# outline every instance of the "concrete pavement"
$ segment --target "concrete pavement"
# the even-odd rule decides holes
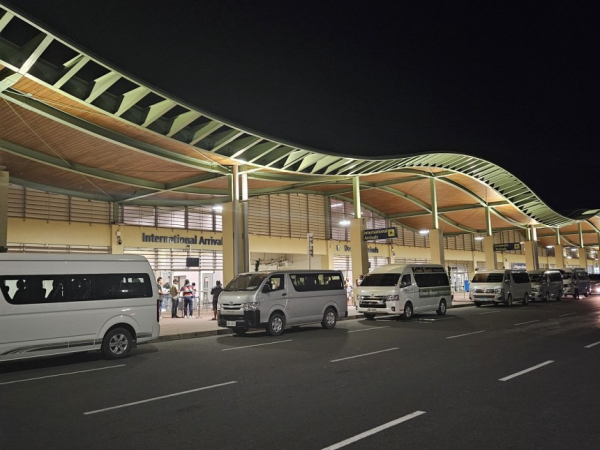
[[[233,332],[226,328],[221,328],[217,325],[217,321],[212,321],[213,314],[211,305],[203,304],[200,310],[195,309],[193,319],[179,317],[178,319],[171,318],[170,311],[163,311],[162,316],[160,321],[161,329],[159,338],[151,342],[169,341],[172,340],[196,338],[208,336],[227,334],[231,334]],[[473,305],[468,298],[468,293],[463,292],[459,292],[454,294],[453,308]],[[362,318],[363,314],[357,314],[355,307],[351,306],[348,309],[348,318],[339,320],[350,320]],[[179,311],[180,316],[182,311]]]

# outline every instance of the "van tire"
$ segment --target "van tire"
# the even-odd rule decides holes
[[[513,301],[512,294],[509,293],[507,297],[506,304],[509,307],[511,307],[513,303]]]
[[[527,293],[525,293],[522,301],[522,305],[525,306],[528,304],[529,296],[529,294]]]
[[[277,336],[282,335],[285,327],[285,318],[282,314],[278,312],[274,312],[270,317],[266,327],[266,330],[270,336]]]
[[[586,299],[589,295],[588,291],[586,290],[584,293],[584,297],[586,297]]]
[[[108,331],[104,337],[101,348],[102,352],[107,358],[112,360],[121,359],[127,357],[130,352],[133,345],[133,339],[131,333],[126,329],[119,326]]]
[[[239,336],[242,336],[246,334],[247,330],[246,328],[233,328],[234,335],[235,334]]]
[[[476,307],[481,307],[482,303],[481,305],[481,302],[479,302],[475,301],[474,304]]]
[[[548,291],[547,291],[544,296],[542,300],[544,302],[548,302],[550,298],[550,295]]]
[[[557,296],[556,300],[560,302],[561,300],[562,302],[562,291],[559,291],[557,295]]]
[[[414,311],[413,308],[413,306],[411,302],[407,302],[404,307],[403,316],[404,320],[408,321],[412,320]]]
[[[328,308],[327,308],[324,314],[323,319],[321,323],[323,328],[326,329],[331,329],[335,328],[337,321],[337,314],[334,308],[330,307]]]
[[[439,303],[439,307],[436,311],[437,314],[440,315],[445,315],[446,313],[447,307],[446,302],[443,298]]]
[[[365,313],[364,316],[367,320],[375,320],[375,314],[373,314]]]

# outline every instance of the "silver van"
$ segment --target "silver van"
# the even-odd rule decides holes
[[[578,299],[580,294],[584,295],[586,298],[591,293],[590,280],[587,270],[580,268],[564,268],[559,270],[561,273],[563,281],[563,291],[564,295],[571,295],[574,299]]]
[[[524,306],[528,303],[531,291],[531,285],[529,277],[526,271],[521,271],[507,269],[501,270],[482,271],[475,274],[471,282],[469,296],[471,300],[478,307],[485,303],[504,303],[508,306],[512,306],[514,301],[520,301]]]
[[[339,317],[347,318],[347,297],[343,282],[344,278],[342,272],[331,270],[286,270],[282,271],[242,273],[235,277],[225,288],[218,298],[218,325],[233,330],[235,334],[243,335],[249,328],[264,328],[272,336],[282,335],[285,327],[320,322],[325,329],[334,328]]]
[[[531,284],[531,301],[541,300],[545,302],[552,300],[562,301],[563,291],[563,283],[561,273],[557,270],[537,270],[528,272]]]

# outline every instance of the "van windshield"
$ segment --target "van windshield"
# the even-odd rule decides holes
[[[381,273],[379,274],[369,274],[365,276],[360,286],[396,286],[398,283],[401,274],[393,273]]]
[[[254,291],[258,289],[262,282],[267,276],[269,274],[261,273],[255,273],[253,274],[241,274],[236,277],[225,287],[225,291]]]
[[[473,276],[472,283],[501,283],[504,277],[504,273],[478,273]]]

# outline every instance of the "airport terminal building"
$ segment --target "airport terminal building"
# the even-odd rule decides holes
[[[144,74],[129,75],[110,64],[110,55],[91,55],[66,37],[58,36],[34,19],[0,6],[0,246],[8,252],[87,253],[137,254],[145,256],[158,276],[187,276],[206,290],[217,278],[227,282],[238,272],[285,267],[340,269],[352,280],[383,264],[431,262],[447,266],[457,291],[476,269],[584,267],[598,273],[598,249],[600,238],[600,210],[582,211],[569,218],[551,209],[521,181],[501,167],[481,159],[457,153],[432,153],[376,159],[334,155],[279,140],[215,116],[142,81]]]

